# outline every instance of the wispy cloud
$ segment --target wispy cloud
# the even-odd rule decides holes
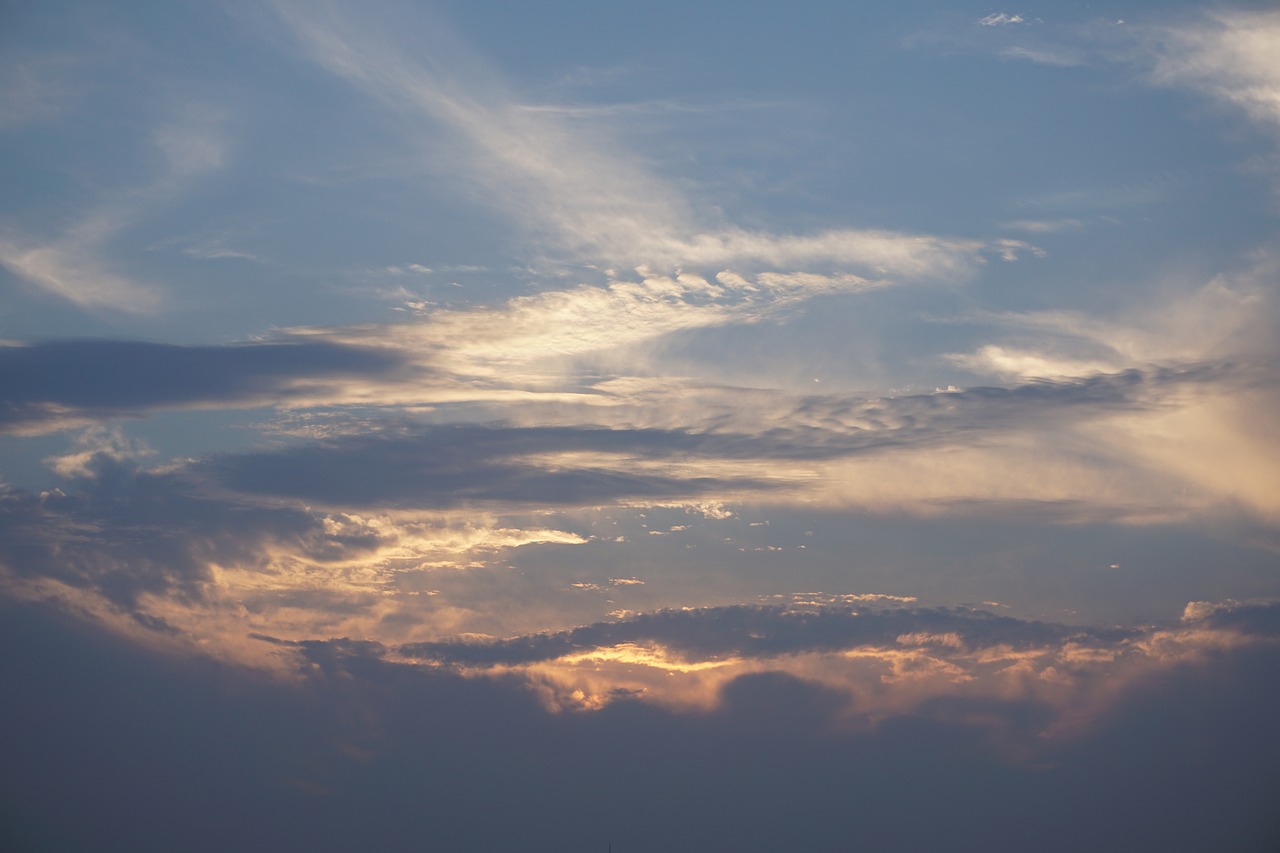
[[[137,186],[121,188],[106,194],[91,209],[59,233],[32,234],[21,226],[11,226],[0,238],[0,264],[27,283],[83,308],[139,314],[155,313],[164,306],[164,291],[157,285],[140,281],[121,269],[125,265],[111,250],[112,243],[122,234],[155,211],[201,175],[222,167],[228,149],[219,112],[188,104],[155,129],[150,143],[159,154],[162,165],[150,182]]]
[[[1028,23],[1020,14],[1012,14],[1004,12],[990,14],[978,20],[979,24],[986,27],[997,27],[1014,25]]]
[[[1049,233],[1076,230],[1084,227],[1085,223],[1078,219],[1070,218],[1060,218],[1056,219],[1020,219],[1003,223],[1003,227],[1011,229],[1035,233]]]
[[[138,415],[155,409],[223,405],[281,405],[296,396],[315,396],[317,386],[349,375],[391,373],[401,360],[386,351],[369,351],[322,342],[248,344],[236,346],[183,346],[127,341],[62,341],[0,347],[0,431],[41,432],[89,420]]]
[[[759,264],[776,269],[835,264],[856,272],[903,276],[934,276],[960,273],[984,247],[984,242],[877,230],[836,229],[813,235],[788,235],[749,230],[724,223],[648,170],[622,147],[603,148],[574,133],[555,111],[529,111],[495,74],[451,40],[437,21],[425,26],[429,50],[420,43],[410,46],[373,23],[354,22],[334,7],[280,3],[275,7],[313,60],[397,112],[445,126],[463,143],[454,156],[458,166],[489,203],[522,222],[540,241],[550,241],[577,259],[625,267],[647,265],[664,272],[683,267],[708,268]]]
[[[112,213],[97,220],[88,221],[50,241],[22,237],[0,239],[0,264],[25,281],[48,293],[85,308],[114,310],[129,313],[152,313],[162,305],[162,297],[158,289],[110,269],[110,263],[102,255],[103,246],[119,227]]]
[[[1006,59],[1028,61],[1038,64],[1059,67],[1072,67],[1086,64],[1086,59],[1079,52],[1059,46],[1048,47],[1044,46],[1031,47],[1020,45],[1003,48],[999,52],[999,56]]]
[[[586,285],[514,298],[497,308],[482,310],[437,310],[415,323],[383,326],[286,330],[295,339],[317,338],[361,346],[390,347],[407,359],[416,359],[438,375],[471,382],[481,379],[490,390],[523,388],[562,391],[579,387],[573,359],[634,347],[676,333],[727,325],[756,323],[776,315],[795,303],[823,294],[865,292],[885,284],[853,275],[762,273],[750,278],[725,270],[711,280],[695,273],[657,274],[642,268],[635,280],[619,276],[604,286]],[[480,389],[472,385],[466,393],[472,399]]]
[[[1152,81],[1160,85],[1192,89],[1239,108],[1253,121],[1274,133],[1280,132],[1280,55],[1275,48],[1280,36],[1280,13],[1273,11],[1243,11],[1217,10],[1184,24],[1145,31],[1149,42]]]
[[[1127,304],[1105,317],[1074,311],[1008,312],[975,316],[972,320],[991,324],[1005,334],[1005,339],[953,357],[977,371],[1006,380],[1112,372],[1152,364],[1168,365],[1218,359],[1257,364],[1266,363],[1276,355],[1272,331],[1280,309],[1273,285],[1279,265],[1270,252],[1259,252],[1236,269],[1213,276],[1207,281],[1164,279],[1134,294]]]
[[[29,55],[24,57],[10,45],[6,51],[6,59],[0,62],[0,132],[6,132],[55,117],[80,93],[68,78],[68,71],[79,65],[76,58],[67,56]]]
[[[1182,16],[1175,24],[1127,22],[1123,20],[1094,21],[1086,25],[1038,33],[1036,40],[998,48],[1001,57],[1063,67],[1119,63],[1130,66],[1149,84],[1193,91],[1235,108],[1273,135],[1280,129],[1280,66],[1274,45],[1280,37],[1280,14],[1270,10],[1215,9]],[[1018,17],[1000,13],[981,20],[985,26],[1003,27],[1022,22]]]

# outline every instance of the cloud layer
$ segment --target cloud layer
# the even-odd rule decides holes
[[[429,8],[276,0],[251,8],[161,4],[104,14],[88,3],[14,9],[0,38],[0,161],[7,177],[0,211],[0,667],[0,847],[175,849],[983,849],[1270,849],[1277,836],[1280,494],[1277,261],[1272,175],[1279,118],[1275,12],[1124,7],[1124,16],[887,4],[761,4],[730,17],[706,4],[453,7],[457,31]]]

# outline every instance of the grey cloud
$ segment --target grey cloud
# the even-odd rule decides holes
[[[1065,382],[1044,382],[879,400],[828,397],[803,399],[778,427],[759,434],[662,429],[464,425],[426,427],[389,424],[378,432],[261,451],[218,455],[152,472],[104,452],[84,463],[87,475],[63,493],[31,494],[13,490],[0,498],[0,559],[21,577],[46,576],[99,590],[116,602],[128,603],[145,590],[197,597],[211,562],[253,566],[271,543],[287,543],[289,552],[319,564],[375,552],[381,544],[372,530],[327,532],[311,511],[274,502],[276,498],[321,505],[442,509],[473,506],[591,506],[631,500],[681,499],[748,489],[760,495],[786,483],[786,464],[772,477],[699,477],[678,471],[688,461],[822,461],[898,447],[954,442],[1036,422],[1052,426],[1104,412],[1148,405],[1152,392],[1190,382],[1240,381],[1230,365],[1207,365],[1179,370],[1135,370]],[[343,350],[262,346],[239,349],[204,348],[185,352],[187,375],[213,377],[182,394],[176,367],[159,391],[148,398],[136,383],[130,401],[137,405],[234,392],[269,382],[287,370],[322,366],[350,365]],[[37,380],[15,372],[22,356],[47,371],[80,362],[67,356],[96,351],[54,348],[0,351],[16,381],[10,399],[36,396]],[[88,408],[106,399],[86,379],[67,383],[63,397]],[[130,350],[134,359],[161,359],[185,348],[142,346]],[[604,462],[576,462],[554,456],[571,451],[610,455]],[[221,370],[239,357],[259,370],[230,378]],[[479,656],[500,654],[492,650],[453,650],[450,654]],[[668,464],[647,469],[635,460]],[[500,653],[517,654],[518,644]]]
[[[400,363],[396,356],[327,342],[246,344],[223,346],[185,346],[135,341],[84,340],[47,342],[0,348],[0,429],[12,429],[79,416],[99,417],[133,413],[155,408],[210,403],[229,403],[267,397],[281,399],[291,396],[288,384],[293,380],[388,373]]]
[[[1087,418],[1097,413],[1143,408],[1151,404],[1146,395],[1185,385],[1216,382],[1237,383],[1249,381],[1248,370],[1229,363],[1205,363],[1175,367],[1132,368],[1123,371],[1062,380],[1040,379],[1009,386],[977,386],[959,390],[876,399],[816,396],[803,399],[794,412],[819,424],[835,425],[853,417],[879,428],[921,428],[928,426],[956,429],[998,426],[1020,427],[1035,423],[1054,423]]]
[[[730,461],[818,462],[894,448],[952,444],[1004,430],[1061,425],[1106,413],[1147,407],[1164,390],[1187,383],[1232,380],[1231,366],[1205,365],[1180,369],[1131,370],[1068,381],[1037,381],[1011,387],[979,387],[961,391],[880,399],[828,397],[802,398],[763,432],[688,429],[575,426],[516,426],[499,423],[439,425],[390,424],[367,434],[348,435],[294,447],[212,456],[191,465],[190,472],[232,490],[347,506],[443,508],[478,504],[540,502],[558,505],[591,505],[629,499],[661,499],[735,489],[767,490],[781,484],[777,479],[691,476],[638,469],[629,462]],[[614,459],[591,464],[540,460],[540,456],[578,452],[611,455]]]
[[[272,542],[291,542],[316,562],[361,552],[372,546],[356,537],[335,537],[324,533],[321,521],[301,508],[252,506],[206,495],[179,474],[146,472],[129,462],[99,455],[89,462],[93,477],[79,481],[69,493],[56,490],[38,494],[16,490],[0,494],[0,563],[18,578],[51,578],[75,587],[93,589],[117,604],[131,606],[140,594],[148,592],[197,601],[211,563],[255,565],[261,561],[264,546]]]
[[[1176,851],[1273,849],[1280,832],[1274,813],[1280,745],[1273,732],[1280,704],[1274,648],[1229,655],[1210,668],[1176,670],[1131,698],[1094,735],[1068,742],[1033,738],[1037,760],[1023,763],[992,747],[976,728],[915,715],[889,720],[871,733],[850,733],[837,727],[841,704],[831,691],[776,673],[743,677],[726,688],[723,706],[706,715],[675,714],[625,698],[594,714],[547,714],[526,692],[508,683],[386,663],[357,641],[308,649],[313,663],[287,683],[202,658],[180,659],[146,652],[48,609],[8,608],[0,616],[0,646],[17,652],[0,656],[0,680],[26,688],[1,691],[0,840],[6,849],[94,849],[105,839],[132,850],[220,851],[258,844],[318,851],[446,849],[744,851],[807,849],[1072,851],[1097,847],[1102,826],[1108,848]],[[973,718],[1026,713],[1007,705],[967,708]]]
[[[914,634],[936,636],[954,634],[965,647],[980,648],[1000,643],[1019,650],[1074,639],[1113,643],[1134,635],[1126,630],[1101,631],[1012,618],[979,611],[960,609],[901,608],[890,609],[825,607],[800,611],[778,606],[743,605],[689,610],[665,610],[615,622],[604,622],[555,633],[539,634],[494,641],[462,641],[410,644],[396,648],[400,654],[438,663],[465,666],[520,665],[625,643],[656,643],[696,660],[736,657],[765,658],[780,655],[894,644],[900,636]]]
[[[1243,603],[1232,601],[1216,605],[1208,605],[1206,612],[1198,618],[1192,617],[1197,623],[1213,628],[1235,630],[1247,634],[1268,635],[1280,637],[1280,606],[1275,603]],[[1189,606],[1189,611],[1202,602],[1198,602]]]
[[[624,462],[608,469],[535,462],[521,457],[579,451],[671,459],[684,454],[744,458],[765,450],[748,438],[719,437],[674,430],[654,430],[468,425],[389,429],[374,435],[350,436],[295,448],[209,457],[192,468],[226,487],[249,493],[279,495],[342,505],[452,507],[477,503],[534,501],[552,504],[593,504],[625,499],[678,497],[737,487],[765,488],[765,483],[743,479],[683,478],[628,471]]]

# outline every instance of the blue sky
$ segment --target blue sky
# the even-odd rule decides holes
[[[713,766],[698,782],[804,821],[799,847],[844,837],[846,819],[805,805],[872,788],[816,755],[863,755],[872,765],[942,779],[969,766],[999,789],[1034,791],[1036,821],[1053,821],[1091,774],[1109,772],[1164,802],[1142,765],[1183,738],[1217,746],[1176,764],[1192,800],[1230,776],[1233,806],[1187,810],[1167,824],[1166,849],[1198,849],[1230,827],[1241,850],[1277,837],[1264,808],[1278,781],[1249,755],[1274,755],[1276,741],[1231,711],[1231,697],[1273,707],[1280,530],[1277,213],[1280,205],[1280,17],[1269,4],[1099,3],[998,8],[974,3],[646,4],[281,3],[6,4],[0,21],[0,591],[11,626],[7,679],[36,687],[4,701],[14,719],[81,729],[80,746],[7,744],[14,843],[82,844],[127,825],[138,849],[165,849],[199,820],[194,814],[162,826],[132,820],[175,738],[198,769],[219,752],[103,699],[105,686],[70,673],[118,669],[141,696],[210,695],[243,721],[208,733],[231,756],[216,770],[244,783],[223,807],[282,798],[261,828],[289,833],[312,802],[343,802],[342,820],[395,822],[361,784],[417,802],[453,775],[546,778],[548,803],[581,795],[573,776],[546,771],[542,745],[516,759],[479,747],[484,718],[531,739],[550,738],[585,772],[604,772],[581,750],[634,728],[644,770],[617,800],[593,793],[593,827],[572,850],[613,842],[622,849],[672,849],[671,834],[701,839],[718,818],[675,807],[649,831],[620,818],[645,784],[671,778],[695,752]],[[92,781],[114,772],[97,739],[120,726],[141,726],[128,788],[70,831],[51,816],[57,801],[90,795],[57,767],[83,762]],[[525,809],[506,794],[468,792],[405,835],[470,850],[461,815],[486,807]],[[395,723],[426,695],[463,744],[434,770],[409,771],[440,745]],[[1209,680],[1221,700],[1190,716],[1161,717],[1162,698],[1196,696]],[[938,799],[904,782],[882,796],[881,819]],[[287,748],[240,751],[292,714],[306,718]],[[567,815],[543,808],[532,846],[559,849]],[[733,849],[776,849],[784,838],[742,821]],[[774,787],[807,749],[820,772],[792,791]],[[734,773],[732,755],[760,754],[751,774]],[[903,850],[935,844],[923,830],[899,839]],[[932,759],[910,746],[916,734],[940,745]],[[966,800],[965,821],[998,819]],[[1135,804],[1125,838],[1152,815]]]

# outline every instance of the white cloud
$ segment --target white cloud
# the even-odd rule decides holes
[[[1039,349],[1028,349],[989,344],[980,347],[974,352],[949,356],[954,362],[974,372],[996,376],[1004,380],[1057,379],[1109,372],[1118,370],[1116,363],[1105,360],[1086,360],[1064,356]]]
[[[579,359],[633,348],[678,332],[761,321],[795,303],[820,294],[863,292],[885,284],[853,275],[823,275],[808,273],[763,273],[749,277],[725,269],[713,281],[695,273],[653,274],[641,268],[638,280],[616,279],[603,286],[587,285],[514,298],[494,309],[438,310],[411,324],[289,330],[290,335],[396,348],[431,373],[409,377],[412,387],[396,376],[381,387],[366,380],[350,389],[363,400],[389,402],[424,399],[424,382],[435,385],[428,395],[434,403],[449,399],[496,399],[514,390],[566,393],[581,386],[576,376]],[[339,389],[329,402],[343,400]],[[483,379],[483,389],[474,383]]]
[[[683,268],[753,267],[800,268],[812,264],[847,266],[858,272],[899,277],[927,277],[961,274],[985,246],[983,242],[876,230],[835,229],[814,235],[790,235],[748,230],[725,224],[648,169],[619,143],[610,147],[592,142],[554,111],[526,109],[494,73],[449,39],[438,25],[430,27],[429,44],[410,47],[372,23],[347,19],[334,5],[278,3],[276,9],[314,61],[399,113],[451,130],[457,144],[448,165],[487,201],[522,222],[543,248],[549,241],[578,260],[623,267],[643,265],[668,272]]]
[[[119,427],[92,426],[85,429],[74,439],[74,450],[69,453],[47,457],[43,460],[55,473],[68,478],[95,478],[100,474],[99,465],[103,459],[116,463],[128,463],[152,456],[156,452],[142,443],[129,440]]]
[[[1150,84],[1194,91],[1234,107],[1274,135],[1280,131],[1280,50],[1280,11],[1216,10],[1198,14],[1171,25],[1127,24],[1123,21],[1107,21],[1100,26],[1079,27],[1073,34],[1056,42],[1043,41],[1000,48],[1000,57],[1063,67],[1109,62],[1131,65]],[[1002,26],[1013,22],[1003,15],[988,16],[992,26]]]
[[[1217,275],[1206,282],[1165,280],[1135,291],[1128,304],[1103,317],[1076,311],[1061,310],[975,315],[975,321],[995,324],[1005,339],[977,347],[974,351],[950,356],[958,364],[1001,380],[1088,375],[1097,372],[1115,372],[1137,366],[1199,362],[1214,359],[1234,359],[1255,362],[1270,358],[1275,349],[1274,327],[1279,309],[1273,283],[1280,265],[1269,253],[1257,253],[1246,268]]]
[[[155,131],[152,142],[163,158],[164,168],[146,185],[118,189],[104,197],[97,206],[59,234],[29,234],[14,228],[9,237],[0,239],[0,265],[30,284],[83,308],[104,309],[136,314],[152,313],[163,307],[164,295],[159,287],[136,280],[118,268],[122,265],[110,248],[120,235],[155,211],[196,178],[223,165],[227,146],[221,132],[222,119],[218,114],[185,104],[174,117]]]
[[[1006,59],[1030,61],[1039,64],[1060,67],[1073,67],[1085,64],[1084,58],[1072,51],[1062,47],[1049,47],[1039,46],[1035,48],[1031,48],[1024,46],[1012,46],[1003,49],[998,53],[1001,57]]]
[[[151,313],[161,306],[163,299],[159,290],[153,286],[141,283],[110,269],[110,262],[102,255],[102,246],[109,234],[103,234],[94,221],[51,241],[8,239],[0,241],[0,264],[17,276],[40,289],[85,308],[108,309],[131,313]]]
[[[1194,22],[1151,32],[1151,79],[1158,84],[1195,89],[1240,108],[1254,121],[1269,128],[1273,132],[1280,132],[1280,25],[1280,11],[1215,11]]]
[[[1060,231],[1076,230],[1085,226],[1082,221],[1072,218],[1047,219],[1046,220],[1030,219],[1015,220],[1002,223],[1002,227],[1034,233],[1052,233]]]
[[[986,16],[978,21],[980,25],[989,27],[1004,26],[1026,23],[1025,19],[1019,14],[1012,14],[1001,12],[999,13],[993,13]]]

